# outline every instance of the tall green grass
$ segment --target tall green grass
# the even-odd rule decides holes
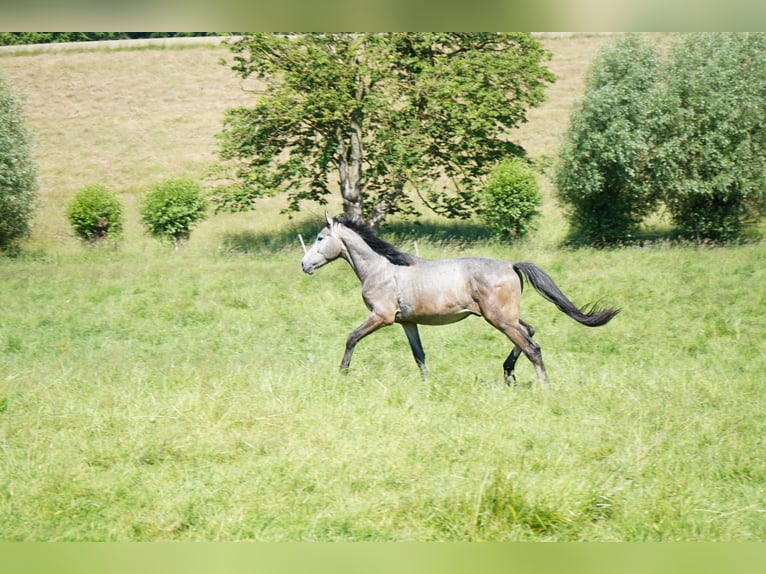
[[[535,326],[553,386],[548,393],[537,388],[533,366],[521,358],[516,388],[503,386],[501,365],[510,345],[482,319],[421,330],[432,377],[424,386],[399,327],[385,329],[360,342],[348,376],[336,372],[346,335],[367,316],[354,275],[339,261],[310,277],[301,274],[297,249],[263,249],[251,255],[159,251],[150,255],[100,249],[0,262],[0,451],[0,540],[760,540],[766,535],[763,372],[766,365],[763,245],[719,249],[531,250],[484,243],[453,247],[423,240],[420,252],[428,256],[480,254],[538,261],[577,303],[600,299],[624,309],[610,325],[591,331],[574,323],[531,291],[524,295],[524,317]]]

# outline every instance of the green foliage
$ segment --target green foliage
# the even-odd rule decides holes
[[[766,213],[766,34],[701,33],[683,36],[673,47],[665,75],[666,81],[659,91],[662,107],[653,127],[657,170],[665,203],[675,223],[691,238],[724,241],[739,237],[744,227]]]
[[[123,214],[121,204],[114,194],[101,185],[92,185],[84,188],[76,194],[69,206],[67,213],[69,221],[78,237],[87,241],[94,242],[105,239],[107,236],[118,237],[122,231],[123,223]]]
[[[76,42],[150,38],[201,36],[209,35],[209,33],[177,32],[54,32],[0,32],[0,45],[19,45]]]
[[[697,240],[729,241],[740,237],[746,226],[766,214],[766,34],[702,33],[683,36],[673,44],[665,61],[660,60],[656,49],[636,36],[628,36],[602,51],[592,66],[583,103],[574,110],[559,159],[556,180],[559,198],[568,211],[575,236],[590,243],[611,243],[629,239],[643,221],[661,201],[682,233]]]
[[[160,183],[153,188],[146,196],[141,206],[141,214],[143,222],[153,236],[171,239],[177,244],[188,239],[193,226],[206,217],[207,203],[201,187],[198,183],[190,179],[182,178],[173,178]]]
[[[592,66],[587,81],[584,99],[573,111],[561,150],[555,176],[558,197],[568,212],[574,235],[589,243],[612,243],[627,239],[657,204],[657,191],[653,184],[649,162],[652,143],[647,119],[652,112],[651,94],[659,78],[660,62],[656,49],[638,36],[630,35],[601,51]]]
[[[249,34],[233,44],[234,70],[244,78],[253,77],[266,83],[253,108],[230,109],[221,136],[224,173],[234,181],[218,198],[218,209],[251,210],[257,197],[287,192],[290,210],[297,211],[304,200],[326,203],[334,181],[338,181],[346,214],[364,217],[375,226],[395,211],[413,213],[412,198],[418,193],[435,212],[452,217],[468,217],[479,207],[475,193],[489,166],[508,155],[521,155],[523,150],[508,139],[510,129],[526,120],[526,109],[543,101],[544,85],[555,78],[543,64],[549,56],[529,34],[482,33],[288,34]],[[454,184],[449,188],[435,189],[435,182],[445,176]]]
[[[19,45],[90,41],[101,40],[124,39],[128,38],[128,34],[122,33],[100,32],[0,32],[0,45]]]
[[[542,199],[534,172],[527,163],[518,158],[502,161],[494,167],[480,196],[480,216],[499,238],[522,238],[534,229],[534,220],[539,214],[539,209]]]
[[[23,120],[21,107],[7,82],[0,75],[0,251],[7,253],[17,252],[19,241],[29,234],[29,224],[34,212],[35,195],[37,190],[36,167],[31,158],[31,146],[30,137]]]

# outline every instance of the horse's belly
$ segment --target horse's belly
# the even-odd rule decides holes
[[[450,302],[440,301],[438,296],[430,299],[420,301],[416,304],[412,305],[405,301],[400,301],[399,310],[396,317],[397,322],[406,322],[427,325],[445,325],[457,322],[464,319],[470,315],[479,315],[478,310],[473,308],[473,306],[468,304],[460,304],[454,301]]]
[[[475,315],[476,313],[469,311],[462,311],[462,312],[445,315],[409,315],[407,318],[402,316],[397,318],[398,322],[405,322],[436,326],[442,325],[446,325],[460,321],[471,315]]]
[[[460,321],[470,315],[480,315],[479,308],[471,288],[470,277],[459,264],[459,260],[418,268],[413,267],[405,268],[397,278],[397,298],[398,306],[397,321],[431,325],[444,325]]]

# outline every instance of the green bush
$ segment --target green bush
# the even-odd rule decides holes
[[[655,210],[658,200],[658,191],[654,183],[650,164],[652,140],[648,119],[652,113],[652,93],[659,79],[660,61],[656,49],[638,36],[629,35],[602,50],[594,61],[587,79],[584,99],[573,111],[560,153],[554,180],[560,201],[568,213],[574,237],[587,243],[606,244],[624,241],[634,233],[644,218]]]
[[[156,237],[170,239],[178,245],[182,241],[188,240],[193,226],[206,217],[207,203],[201,187],[198,183],[192,180],[183,178],[173,178],[160,183],[148,193],[141,206],[141,214],[143,222],[151,234]]]
[[[766,215],[766,35],[759,33],[700,33],[681,36],[672,44],[666,60],[660,60],[657,49],[636,36],[627,36],[598,54],[589,75],[583,103],[574,110],[559,157],[555,180],[559,198],[568,213],[575,237],[589,243],[613,243],[629,239],[648,215],[663,203],[681,233],[697,240],[729,241],[739,238],[747,225]]]
[[[534,221],[539,214],[538,208],[541,202],[541,196],[534,173],[526,162],[518,158],[513,158],[499,163],[494,167],[480,196],[480,215],[496,236],[504,238],[522,238],[535,228]]]
[[[8,83],[0,76],[0,251],[13,254],[18,248],[18,242],[29,234],[29,224],[34,212],[37,183],[37,170],[31,158],[31,146],[30,139],[22,118],[22,110]]]
[[[96,242],[104,239],[108,236],[113,237],[119,237],[123,227],[123,214],[121,205],[114,194],[101,185],[93,185],[84,188],[76,194],[70,204],[67,212],[69,221],[78,237],[87,241]]]
[[[745,226],[763,216],[766,206],[766,36],[762,34],[722,33],[700,33],[683,36],[672,48],[665,75],[667,79],[659,93],[662,103],[662,114],[657,114],[653,127],[657,174],[665,203],[675,223],[686,236],[699,240],[727,241],[739,238]]]

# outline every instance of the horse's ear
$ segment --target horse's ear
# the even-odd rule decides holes
[[[326,211],[325,212],[326,219],[328,226],[332,227],[333,221],[333,217],[328,213],[330,212]]]

